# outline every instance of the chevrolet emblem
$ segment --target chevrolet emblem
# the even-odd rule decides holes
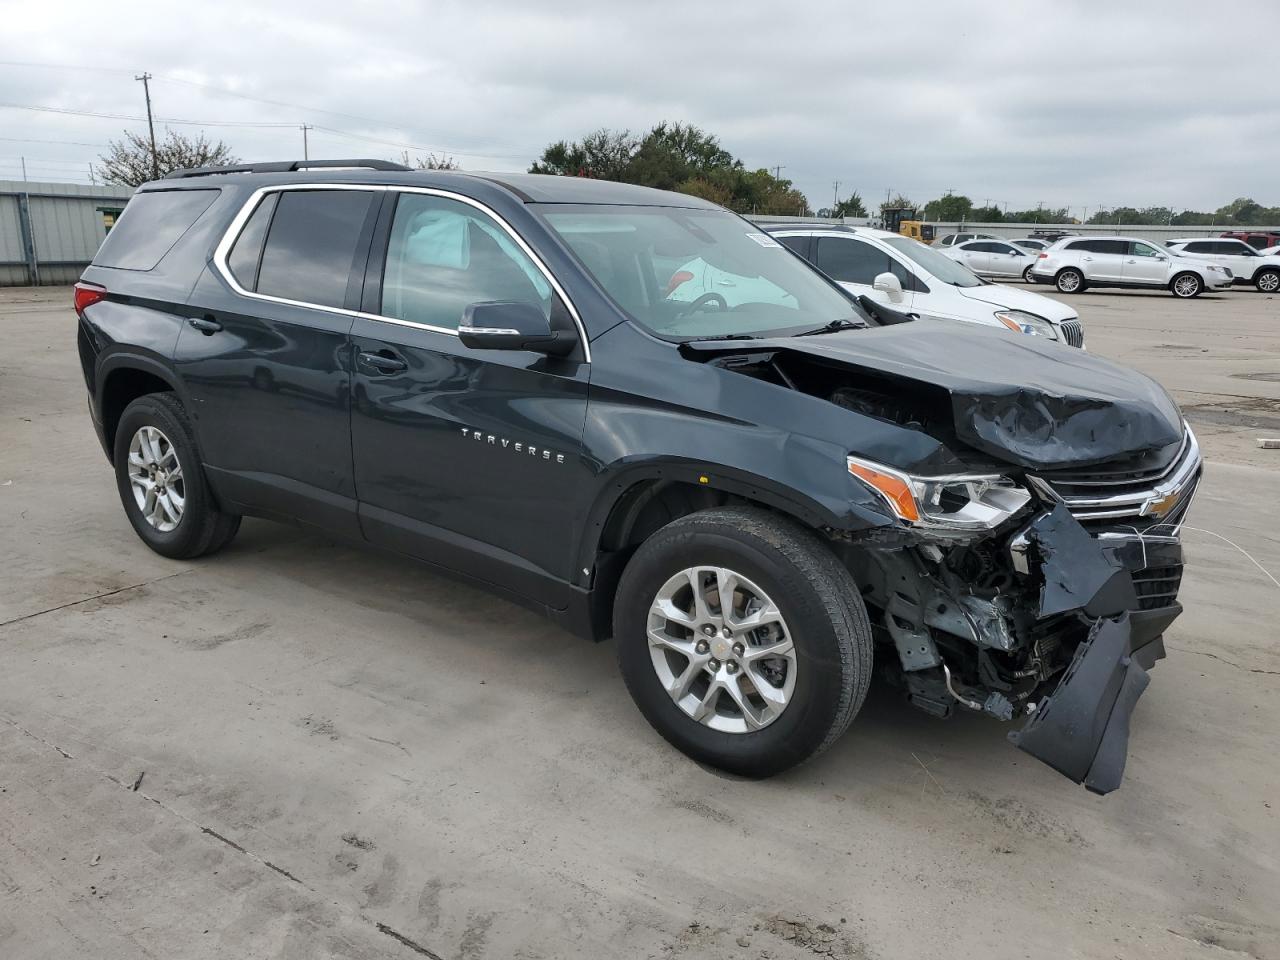
[[[1180,500],[1182,489],[1178,488],[1160,497],[1148,500],[1143,508],[1142,515],[1153,516],[1162,519],[1169,514]]]

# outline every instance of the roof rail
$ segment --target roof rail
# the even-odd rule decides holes
[[[410,167],[390,161],[375,159],[340,159],[338,160],[302,160],[255,163],[182,169],[175,170],[165,175],[164,179],[180,179],[219,174],[252,173],[284,173],[310,169],[346,169],[355,168],[382,171],[410,171]]]

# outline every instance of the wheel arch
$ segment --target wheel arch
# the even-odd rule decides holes
[[[130,403],[144,395],[160,392],[173,392],[185,403],[185,398],[173,373],[161,362],[147,355],[121,352],[113,354],[103,361],[97,375],[98,388],[95,406],[101,417],[104,441],[108,457],[113,463],[115,434],[122,413]]]
[[[629,558],[644,540],[671,521],[698,511],[731,503],[750,504],[788,517],[811,529],[863,529],[888,523],[887,517],[875,516],[850,502],[848,515],[840,516],[819,502],[750,472],[677,463],[635,465],[615,471],[602,486],[587,516],[578,553],[579,575],[590,578],[591,618],[598,640],[609,635],[616,587]]]

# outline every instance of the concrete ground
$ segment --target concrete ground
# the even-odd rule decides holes
[[[631,705],[615,668],[612,644],[585,645],[530,614],[391,556],[362,551],[266,522],[248,521],[229,550],[197,563],[171,562],[148,551],[129,529],[85,411],[68,289],[0,290],[0,958],[603,958],[1191,957],[1280,958],[1279,588],[1223,536],[1280,576],[1280,452],[1256,449],[1257,435],[1280,436],[1280,300],[1244,290],[1183,303],[1157,293],[1088,293],[1076,298],[1092,350],[1155,374],[1185,405],[1211,461],[1188,531],[1187,605],[1135,716],[1125,786],[1099,799],[1007,745],[1003,725],[970,715],[939,723],[876,691],[847,736],[818,760],[766,783],[744,782],[695,766],[660,740]]]

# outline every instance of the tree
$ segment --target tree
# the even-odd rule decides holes
[[[420,170],[457,170],[461,167],[453,157],[443,153],[438,156],[433,153],[428,153],[425,157],[417,155],[411,158],[408,150],[403,150],[399,161],[402,165]]]
[[[598,130],[579,141],[559,141],[548,146],[528,170],[533,173],[600,178],[667,189],[702,197],[742,213],[809,215],[807,200],[788,180],[777,178],[764,169],[751,171],[724,149],[714,135],[688,124],[662,122],[639,138],[628,131]]]
[[[966,196],[954,194],[948,194],[943,197],[929,202],[924,206],[924,219],[935,221],[963,221],[971,218],[972,206],[971,200]]]
[[[866,218],[868,214],[863,201],[858,193],[854,192],[848,197],[836,204],[831,213],[832,218],[849,217]]]
[[[916,209],[916,204],[902,194],[898,194],[891,199],[886,201],[879,206],[882,214],[888,209],[907,209],[912,210]]]
[[[628,131],[613,131],[602,128],[584,137],[581,142],[560,141],[547,147],[539,161],[535,161],[529,169],[529,173],[587,177],[628,182],[626,173],[640,142]]]
[[[970,214],[970,221],[978,223],[998,223],[1004,221],[1004,216],[998,206],[986,206],[973,209]]]
[[[173,170],[238,163],[229,146],[220,140],[212,144],[202,132],[193,138],[186,137],[173,130],[168,130],[165,137],[157,145],[155,162],[153,166],[151,146],[147,138],[129,131],[124,131],[124,139],[109,141],[107,153],[99,157],[100,165],[95,168],[95,173],[107,184],[116,184],[134,187],[157,178],[164,176]]]

